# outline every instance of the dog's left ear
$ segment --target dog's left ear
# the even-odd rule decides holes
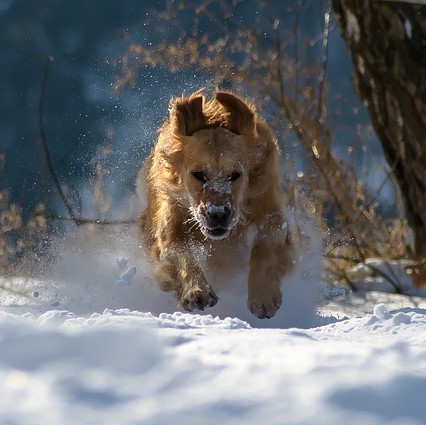
[[[257,135],[256,128],[255,112],[250,106],[237,97],[229,93],[220,91],[215,93],[215,98],[225,109],[230,114],[227,118],[227,126],[229,130],[237,134],[247,136],[251,136],[253,137]]]
[[[178,98],[171,101],[170,108],[170,121],[173,130],[173,134],[177,136],[190,136],[197,131],[207,127],[207,120],[203,112],[203,96],[199,95],[194,95],[186,98]]]

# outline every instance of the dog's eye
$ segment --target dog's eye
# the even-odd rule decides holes
[[[204,184],[207,180],[207,179],[205,175],[202,171],[196,171],[192,172],[193,177],[199,181],[203,182]]]
[[[239,172],[235,171],[233,172],[232,172],[228,179],[232,182],[233,182],[239,179],[241,175]]]

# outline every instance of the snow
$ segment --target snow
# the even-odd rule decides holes
[[[295,271],[284,284],[284,303],[275,318],[261,321],[248,313],[241,285],[245,278],[244,274],[221,288],[218,305],[203,314],[191,314],[179,310],[173,297],[156,289],[149,281],[149,267],[130,231],[112,235],[101,242],[84,234],[82,244],[75,236],[58,241],[54,248],[55,260],[43,278],[1,279],[0,344],[0,424],[12,425],[159,424],[248,425],[317,424],[412,425],[426,423],[423,399],[426,388],[426,303],[423,298],[373,291],[358,295],[337,290],[325,297],[320,275],[320,256],[308,251],[301,254]],[[373,289],[373,277],[364,268],[354,268],[353,276]],[[384,270],[387,266],[371,259],[375,267]],[[392,270],[399,270],[404,265],[394,263]]]
[[[426,310],[408,308],[390,313],[382,303],[376,307],[373,314],[306,329],[258,329],[237,318],[220,319],[209,315],[203,316],[178,312],[156,316],[126,309],[109,310],[84,316],[65,311],[51,310],[40,315],[2,312],[0,316],[0,424],[200,424],[360,424],[420,424],[425,422],[426,416],[422,401],[426,385]]]
[[[219,172],[217,176],[209,180],[203,185],[203,190],[207,189],[220,194],[230,194],[232,191],[232,183],[230,179],[224,176],[223,176],[222,172]]]

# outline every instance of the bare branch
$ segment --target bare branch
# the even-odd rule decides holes
[[[359,212],[355,218],[349,223],[345,231],[341,235],[337,242],[333,243],[333,247],[326,253],[327,257],[332,251],[338,247],[341,242],[349,232],[352,234],[351,229],[354,225],[359,219],[363,215],[368,215],[368,208],[377,200],[387,181],[392,176],[394,172],[394,167],[388,171],[388,172],[376,191],[375,195],[365,206],[361,207]]]
[[[45,130],[44,117],[45,94],[48,78],[50,67],[54,60],[54,56],[48,55],[45,59],[41,88],[39,102],[39,120],[40,138],[43,151],[47,166],[58,193],[62,200],[70,216],[74,220],[78,220],[74,212],[71,204],[64,192],[58,176],[55,171],[49,148],[47,142]]]
[[[390,283],[394,288],[396,293],[402,293],[402,287],[397,283],[399,282],[394,279],[388,274],[376,267],[369,263],[364,263],[367,267],[371,269],[373,272],[382,277]]]
[[[91,224],[106,225],[110,225],[131,224],[137,222],[137,219],[115,220],[110,220],[90,219],[79,217],[75,214],[71,203],[64,192],[58,176],[55,171],[46,136],[44,118],[45,93],[47,84],[50,67],[54,60],[53,56],[47,55],[45,61],[40,94],[39,103],[39,112],[38,116],[39,120],[40,138],[43,151],[47,166],[58,193],[64,204],[69,215],[69,217],[63,217],[41,213],[37,213],[36,216],[41,216],[47,219],[67,221],[72,221],[77,225]]]
[[[324,88],[327,71],[328,57],[329,34],[330,24],[331,7],[329,5],[326,12],[324,12],[323,29],[323,40],[322,47],[323,45],[322,64],[321,73],[319,77],[318,105],[317,114],[317,119],[320,123],[324,121],[327,113],[324,101]]]
[[[51,214],[47,214],[43,212],[34,214],[37,217],[42,217],[48,220],[65,221],[71,221],[78,225],[87,225],[91,224],[100,225],[121,225],[134,224],[138,222],[137,218],[126,219],[122,220],[109,220],[95,219],[81,218],[75,217],[77,218],[59,216]]]

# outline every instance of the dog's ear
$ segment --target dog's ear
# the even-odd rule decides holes
[[[203,112],[203,96],[199,95],[194,95],[186,98],[177,98],[172,100],[170,104],[170,121],[172,128],[173,134],[177,136],[190,136],[197,131],[207,127],[207,120]]]
[[[155,148],[161,157],[167,162],[164,163],[174,166],[180,163],[182,158],[182,152],[184,140],[184,136],[190,136],[197,131],[207,127],[207,120],[203,112],[203,105],[204,99],[202,95],[196,93],[191,96],[184,98],[175,98],[170,101],[169,110],[170,115],[169,122],[163,126],[164,131],[160,130],[158,143]]]
[[[229,93],[220,91],[215,93],[215,98],[225,109],[229,114],[226,123],[228,129],[237,134],[247,136],[256,136],[255,112],[250,106],[237,97]]]

